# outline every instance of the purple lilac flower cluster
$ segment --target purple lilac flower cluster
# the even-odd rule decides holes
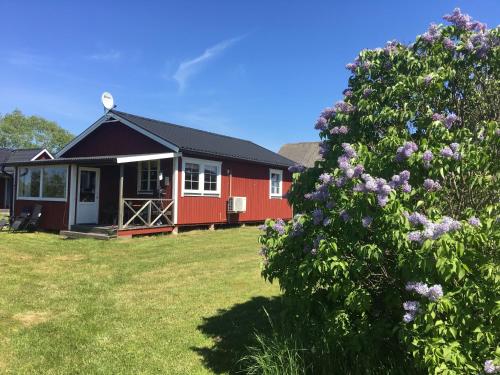
[[[370,88],[365,88],[363,92],[363,95],[365,98],[369,96],[374,92],[374,89]]]
[[[487,32],[478,32],[470,37],[468,48],[472,47],[470,51],[475,50],[478,57],[482,58],[485,57],[490,50],[492,46]]]
[[[393,187],[386,180],[382,178],[375,178],[370,175],[365,173],[361,175],[361,179],[365,182],[357,184],[353,187],[353,191],[357,192],[370,193],[372,192],[377,194],[377,201],[380,207],[383,207],[387,204],[389,195],[393,191]]]
[[[443,39],[443,44],[445,48],[451,51],[454,51],[456,47],[455,44],[451,38],[446,37],[444,38]]]
[[[385,54],[389,55],[389,54],[397,52],[398,47],[401,46],[401,43],[395,40],[394,40],[386,42],[386,45],[383,50]]]
[[[261,224],[263,225],[259,225],[258,228],[260,230],[266,232],[268,227],[266,224]]]
[[[454,231],[460,229],[461,223],[447,216],[443,216],[440,223],[434,223],[431,221],[424,215],[417,213],[413,213],[411,214],[405,213],[405,215],[413,226],[422,225],[424,228],[420,231],[413,231],[408,234],[408,240],[415,242],[422,242],[428,239],[436,240],[446,233]]]
[[[460,146],[458,143],[453,143],[448,146],[445,146],[440,152],[441,156],[448,158],[452,158],[456,160],[461,160],[461,155],[458,151],[458,150]]]
[[[420,295],[429,299],[430,301],[435,302],[440,299],[443,295],[443,290],[441,285],[437,284],[433,285],[430,288],[427,284],[420,282],[408,282],[405,287],[406,290],[410,292],[415,292]]]
[[[468,223],[472,226],[480,226],[481,224],[480,220],[476,217],[474,216],[470,218],[469,217]]]
[[[422,156],[422,159],[424,163],[424,168],[429,169],[431,165],[430,162],[431,162],[433,158],[433,153],[430,151],[428,150],[424,152]]]
[[[448,129],[449,129],[453,126],[455,122],[459,121],[459,117],[455,114],[451,113],[445,116],[445,115],[439,113],[435,113],[431,116],[433,121],[437,121],[441,123]]]
[[[435,181],[431,179],[425,179],[423,185],[425,190],[429,192],[437,191],[441,189],[442,188],[439,182]]]
[[[455,8],[453,12],[444,16],[443,15],[443,19],[451,23],[458,28],[469,31],[485,31],[486,25],[480,22],[474,21],[472,19],[469,15],[461,12],[460,8]]]
[[[406,323],[409,323],[413,321],[418,313],[420,312],[420,303],[417,301],[408,301],[403,303],[403,307],[406,312],[403,317],[403,321]]]
[[[285,234],[285,225],[286,225],[284,221],[280,218],[279,219],[278,218],[272,228],[279,234],[281,235]]]
[[[346,126],[342,125],[343,126],[336,126],[331,129],[330,132],[333,135],[337,135],[339,134],[344,135],[348,133],[348,129]]]
[[[495,364],[493,360],[486,360],[484,364],[484,372],[487,374],[491,374],[500,373],[500,366],[495,365]]]
[[[339,101],[335,104],[334,108],[336,112],[343,113],[350,113],[354,111],[355,109],[355,107],[351,104],[344,101]]]
[[[396,157],[396,161],[398,161],[399,162],[409,158],[412,154],[418,150],[418,147],[415,142],[411,141],[407,142],[402,146],[397,149]]]
[[[332,175],[327,173],[324,173],[319,177],[320,185],[317,186],[315,191],[304,195],[304,198],[310,200],[323,201],[327,199],[329,195],[329,186],[334,184],[334,179]]]
[[[318,225],[323,222],[324,216],[323,212],[321,209],[317,208],[312,211],[313,224]]]
[[[342,210],[344,211],[341,211],[339,215],[342,221],[343,220],[344,222],[348,222],[351,218],[349,214],[346,210]]]
[[[401,189],[404,193],[408,193],[411,192],[412,188],[410,184],[409,183],[410,173],[408,170],[404,170],[397,175],[392,176],[390,183],[389,181],[389,186],[394,189],[401,187]]]
[[[370,226],[373,221],[373,218],[369,216],[367,216],[362,218],[362,226],[365,228],[371,227]]]
[[[351,89],[348,88],[343,91],[343,95],[347,98],[352,97],[353,93]]]
[[[321,116],[320,116],[316,122],[314,128],[317,130],[323,131],[327,129],[328,123],[327,119]]]
[[[355,73],[357,68],[360,66],[360,62],[359,57],[356,57],[354,61],[352,63],[348,63],[346,66],[346,69],[350,70],[353,73]]]
[[[421,38],[425,41],[431,43],[439,39],[441,35],[441,30],[440,30],[438,25],[434,24],[431,24],[427,32],[422,35]]]
[[[288,168],[289,172],[294,173],[301,173],[305,171],[306,169],[306,167],[300,164],[296,164],[292,166],[291,166]]]
[[[335,116],[335,109],[331,107],[326,107],[322,112],[320,116],[328,120],[333,117]]]

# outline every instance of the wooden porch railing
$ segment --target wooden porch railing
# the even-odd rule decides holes
[[[156,199],[134,198],[123,198],[121,203],[119,219],[119,230],[141,227],[173,226],[173,209],[174,201],[170,199]]]

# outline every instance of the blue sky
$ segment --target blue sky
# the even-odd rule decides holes
[[[3,0],[0,4],[2,19],[0,38],[0,113],[10,112],[15,108],[53,120],[77,135],[104,113],[99,98],[103,90],[112,92],[119,110],[247,139],[276,151],[283,143],[318,140],[313,125],[320,111],[340,98],[349,76],[344,66],[362,49],[383,46],[390,38],[408,42],[456,6],[492,27],[500,23],[500,0],[451,1],[443,0],[395,1],[286,1],[282,0],[166,1],[17,1]]]

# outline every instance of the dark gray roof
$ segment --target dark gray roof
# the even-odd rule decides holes
[[[10,158],[12,151],[11,149],[1,148],[0,149],[0,164],[4,163],[5,162]]]
[[[315,161],[322,159],[319,153],[320,148],[319,146],[319,142],[302,142],[300,143],[295,143],[287,144],[283,145],[279,151],[279,154],[287,158],[292,160],[297,163],[309,168],[314,166]]]
[[[26,162],[30,161],[37,155],[44,150],[43,148],[29,149],[12,149],[0,148],[0,164],[7,163],[13,163]]]
[[[276,153],[249,141],[196,129],[151,119],[123,112],[113,110],[111,112],[176,146],[182,151],[195,153],[240,159],[277,166],[289,166],[296,163]]]

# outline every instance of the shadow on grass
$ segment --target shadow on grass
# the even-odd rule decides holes
[[[204,322],[198,328],[203,334],[213,339],[216,342],[212,348],[191,348],[203,358],[204,366],[215,373],[225,373],[236,374],[240,369],[240,365],[239,360],[247,353],[246,348],[254,343],[254,333],[258,332],[262,334],[270,334],[272,328],[269,320],[269,316],[273,323],[277,321],[281,310],[282,303],[280,298],[255,297],[244,303],[235,305],[229,309],[219,310],[217,314],[208,318],[204,318]],[[268,316],[265,311],[270,315]]]

